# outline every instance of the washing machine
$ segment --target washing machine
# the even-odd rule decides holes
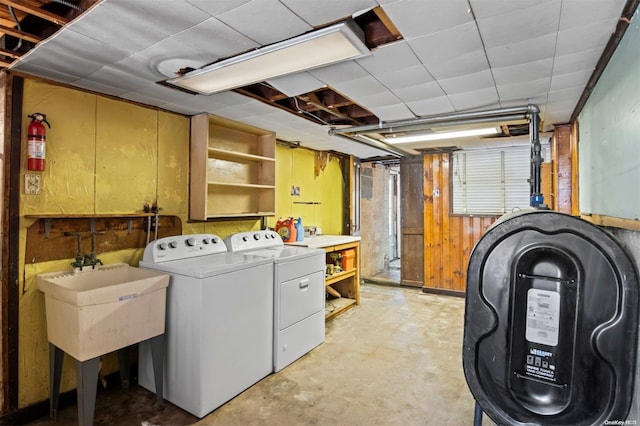
[[[633,424],[639,419],[628,418],[634,398],[639,321],[639,282],[634,263],[617,240],[605,230],[576,217],[546,210],[527,210],[504,216],[482,236],[471,253],[468,266],[463,351],[463,364],[466,380],[479,408],[498,424],[590,425]]]
[[[273,364],[273,261],[267,258],[228,252],[222,239],[212,233],[161,238],[146,246],[140,267],[166,272],[170,277],[167,293],[166,322],[166,349],[163,381],[165,399],[200,418],[204,416],[271,373]],[[153,392],[155,387],[150,346],[139,345],[139,385]]]
[[[325,328],[325,317],[324,313],[325,295],[324,279],[325,257],[325,250],[285,245],[281,237],[273,231],[264,230],[237,233],[227,237],[224,242],[230,252],[247,254],[268,259],[274,263],[274,306],[273,333],[274,339],[273,372],[279,371],[324,342]]]

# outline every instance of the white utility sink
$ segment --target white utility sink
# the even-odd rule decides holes
[[[36,287],[45,294],[45,303],[48,341],[79,361],[85,361],[159,335],[165,332],[166,288],[169,282],[169,275],[157,271],[132,267],[126,263],[105,266],[76,273],[67,271],[39,274],[36,278]]]

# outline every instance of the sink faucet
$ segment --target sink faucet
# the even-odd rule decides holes
[[[85,255],[84,258],[84,266],[91,266],[93,270],[98,265],[103,265],[102,260],[98,259],[95,253],[95,236],[96,232],[92,231],[90,235],[91,237],[91,252],[89,255]]]
[[[81,234],[78,232],[65,232],[64,235],[67,236],[73,236],[77,237],[77,251],[75,259],[71,264],[74,269],[78,268],[81,272],[84,267],[90,266],[93,270],[98,265],[103,265],[102,261],[98,259],[95,253],[95,242],[94,238],[95,232],[91,232],[91,253],[89,254],[82,255],[81,240]]]
[[[81,252],[82,251],[81,246],[81,234],[78,232],[70,233],[72,232],[65,232],[64,235],[67,236],[76,236],[77,238],[77,251],[75,259],[76,260],[70,264],[74,268],[79,268],[81,271],[84,264],[84,258]]]

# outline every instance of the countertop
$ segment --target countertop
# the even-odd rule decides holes
[[[360,241],[361,237],[360,236],[342,235],[322,235],[318,236],[305,237],[303,241],[284,243],[288,245],[293,245],[306,247],[313,248],[324,248],[330,246],[350,243]]]

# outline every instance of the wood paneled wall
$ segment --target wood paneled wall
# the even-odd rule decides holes
[[[574,172],[573,167],[574,149],[572,141],[572,126],[568,124],[555,126],[552,141],[552,155],[554,167],[555,195],[553,199],[553,205],[550,205],[554,210],[572,215],[573,210],[574,190]]]
[[[496,220],[498,216],[465,216],[451,215],[450,154],[446,153],[424,154],[423,160],[424,216],[424,281],[423,290],[430,291],[463,293],[466,288],[466,272],[469,256],[475,244],[492,223]]]

